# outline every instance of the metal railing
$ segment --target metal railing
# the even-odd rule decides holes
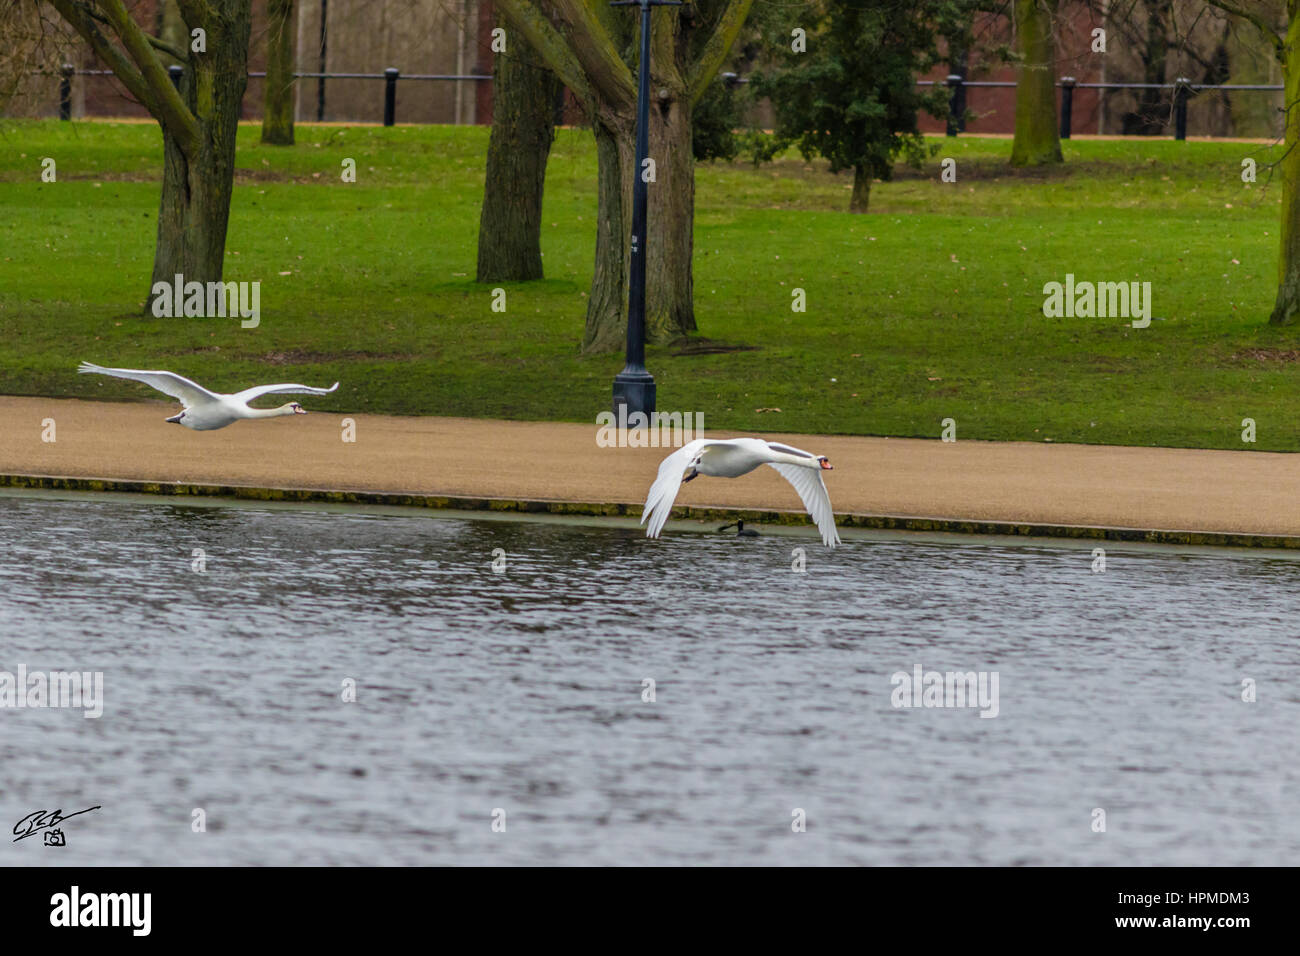
[[[1281,85],[1249,84],[1197,84],[1183,76],[1168,84],[1132,83],[1081,83],[1071,76],[1064,76],[1055,84],[1061,91],[1060,127],[1059,134],[1062,139],[1070,139],[1071,133],[1074,93],[1076,89],[1118,90],[1129,89],[1160,89],[1173,91],[1173,115],[1176,140],[1185,140],[1187,133],[1187,107],[1191,96],[1205,91],[1246,92],[1254,91],[1281,92],[1285,88]],[[948,136],[956,136],[965,129],[966,93],[967,88],[1014,88],[1017,84],[1013,81],[970,81],[957,74],[950,74],[943,80],[917,80],[917,86],[947,85],[951,90],[946,132]],[[730,86],[749,82],[733,73],[722,73],[721,78]]]
[[[1063,76],[1055,85],[1061,90],[1060,137],[1067,140],[1071,137],[1074,91],[1078,89],[1116,90],[1135,89],[1159,89],[1172,91],[1175,140],[1185,140],[1187,132],[1187,106],[1192,95],[1207,91],[1244,92],[1282,92],[1282,85],[1248,84],[1197,84],[1182,76],[1169,84],[1131,83],[1080,83],[1072,76]],[[382,73],[294,73],[294,78],[335,79],[384,79],[383,126],[392,126],[395,122],[397,83],[399,79],[427,81],[483,81],[492,79],[492,75],[420,74],[402,74],[397,68],[389,67]],[[945,85],[951,89],[946,135],[957,136],[965,127],[966,91],[971,88],[1015,88],[1015,81],[973,81],[950,73],[944,80],[917,80],[919,86]],[[113,71],[77,69],[65,63],[60,70],[60,119],[71,119],[71,80],[73,76],[111,76]],[[719,75],[729,87],[749,82],[746,78],[730,72]],[[174,65],[168,68],[173,82],[179,84],[182,68]],[[324,102],[323,95],[318,102],[317,121],[323,120]],[[261,71],[248,73],[250,78],[263,78],[267,75]]]
[[[382,73],[313,73],[294,72],[294,78],[337,79],[384,79],[383,126],[395,125],[397,83],[399,79],[427,81],[477,81],[492,80],[492,75],[422,74],[401,74],[397,68],[389,67]],[[71,120],[71,82],[73,76],[112,76],[114,71],[77,69],[71,64],[63,64],[60,70],[60,120]],[[184,70],[179,65],[173,65],[168,68],[171,79],[178,86]],[[317,121],[323,120],[324,103],[323,96],[318,103]],[[263,78],[267,75],[263,70],[248,73],[249,78]]]
[[[1183,76],[1168,84],[1136,83],[1081,83],[1071,76],[1064,76],[1055,84],[1061,91],[1060,138],[1068,140],[1071,136],[1074,90],[1079,89],[1115,90],[1132,89],[1150,89],[1171,90],[1175,140],[1186,140],[1187,130],[1187,107],[1191,96],[1206,91],[1256,91],[1281,92],[1285,88],[1280,85],[1248,84],[1197,84]],[[972,87],[1003,88],[1016,86],[1015,81],[970,81],[957,74],[949,74],[944,80],[918,81],[918,85],[947,85],[952,91],[950,97],[947,135],[954,136],[964,129],[966,89]]]

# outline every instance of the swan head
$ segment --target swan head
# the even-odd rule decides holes
[[[283,407],[289,410],[285,414],[307,414],[306,410],[302,407],[300,403],[293,402]]]
[[[819,466],[822,470],[833,470],[833,466],[829,463],[829,459],[825,456],[818,456],[817,459]]]

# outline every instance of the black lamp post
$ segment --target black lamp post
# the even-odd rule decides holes
[[[631,235],[628,324],[625,368],[613,379],[613,411],[618,417],[620,406],[626,406],[626,418],[639,411],[648,416],[656,409],[656,387],[653,377],[645,368],[645,294],[648,190],[643,170],[648,150],[651,7],[661,5],[682,5],[681,0],[614,0],[611,6],[639,6],[641,10],[641,39],[637,112],[636,164],[634,184]]]

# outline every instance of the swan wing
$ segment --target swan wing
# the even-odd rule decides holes
[[[658,537],[671,512],[687,466],[704,447],[716,443],[703,439],[695,439],[668,456],[662,461],[656,478],[649,491],[641,519],[642,525],[648,522],[647,537],[654,538]]]
[[[140,370],[103,367],[86,362],[82,362],[77,372],[100,374],[138,381],[177,399],[186,407],[219,401],[220,397],[187,378],[171,372],[162,370]]]
[[[786,463],[769,462],[769,464],[792,484],[820,532],[825,545],[834,549],[840,543],[830,499],[820,471]]]
[[[297,384],[278,384],[252,387],[231,395],[233,401],[246,404],[266,394],[291,393],[322,395],[330,394],[338,388],[339,383],[337,382],[329,388],[320,388]]]

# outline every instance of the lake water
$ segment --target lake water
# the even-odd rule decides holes
[[[0,495],[0,670],[103,672],[103,716],[90,720],[75,708],[0,708],[0,813],[7,829],[37,809],[96,810],[64,822],[65,847],[6,837],[0,864],[1295,864],[1300,846],[1300,561],[1250,552],[1108,550],[1103,574],[1087,548],[860,537],[829,553],[812,537],[767,534],[755,539],[670,531],[654,542],[630,527]],[[893,707],[894,674],[917,668],[997,676],[996,717],[972,707]],[[806,572],[792,571],[792,547],[806,547]],[[1242,701],[1245,680],[1255,681],[1257,701]],[[206,831],[193,832],[194,809],[203,809]]]

